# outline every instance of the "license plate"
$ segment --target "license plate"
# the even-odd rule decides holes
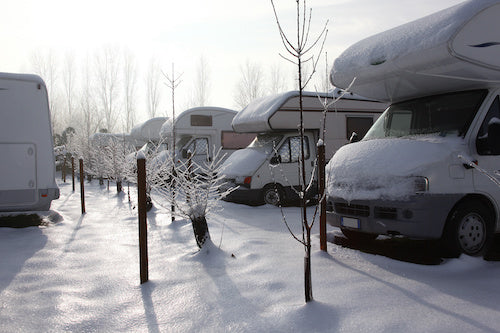
[[[346,217],[341,217],[341,225],[347,227],[353,228],[360,229],[360,220],[358,219]]]

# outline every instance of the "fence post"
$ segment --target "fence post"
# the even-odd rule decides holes
[[[83,160],[81,157],[79,160],[80,182],[80,186],[81,198],[81,213],[84,214],[85,212],[85,205],[84,186],[84,175]]]
[[[61,173],[63,182],[66,183],[66,161],[67,159],[66,154],[63,159],[63,163],[61,169]]]
[[[323,142],[318,144],[318,175],[319,188],[320,204],[320,250],[327,252],[326,227],[326,206],[325,185],[326,181],[325,178],[325,166],[326,162],[325,155],[325,146]]]
[[[75,190],[75,171],[74,158],[72,155],[71,159],[72,171],[72,189],[74,193]]]
[[[138,212],[139,234],[139,244],[140,266],[140,283],[142,284],[148,281],[148,269],[147,236],[147,227],[146,188],[146,171],[145,164],[146,160],[142,156],[137,158],[137,169],[138,205]]]

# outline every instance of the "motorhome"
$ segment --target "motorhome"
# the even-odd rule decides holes
[[[295,189],[300,185],[298,164],[300,151],[300,136],[298,131],[300,123],[300,104],[299,91],[291,91],[254,100],[233,119],[232,126],[236,132],[253,132],[258,134],[254,141],[246,148],[234,153],[225,161],[223,172],[229,186],[239,188],[227,195],[226,200],[250,204],[261,204],[265,203],[275,205],[292,201],[297,197]],[[321,137],[326,147],[326,159],[330,158],[338,148],[347,143],[354,131],[362,137],[386,107],[385,103],[367,99],[356,95],[335,90],[330,93],[303,92],[303,100],[305,174],[310,182],[315,165],[317,143]],[[344,95],[338,99],[338,94]],[[335,97],[337,102],[332,104]],[[324,137],[319,135],[324,132]],[[309,194],[314,195],[313,191]]]
[[[213,152],[220,149],[225,159],[236,150],[246,147],[255,137],[255,133],[237,133],[232,130],[231,123],[237,111],[219,107],[195,107],[184,111],[175,118],[174,127],[171,119],[167,120],[161,128],[160,133],[162,140],[170,144],[169,151],[176,150],[175,157],[176,161],[182,161],[186,163],[189,151],[192,155],[192,161],[200,165],[204,163],[213,156]],[[173,141],[175,137],[175,144],[171,144]]]
[[[50,113],[46,85],[39,76],[27,74],[18,74],[0,73],[0,98],[1,110],[0,133],[0,211],[34,211],[49,210],[52,200],[59,198],[59,190],[55,181],[55,165]]]
[[[500,231],[500,188],[498,184],[500,160],[500,42],[498,38],[500,9],[499,1],[468,1],[361,41],[350,47],[335,60],[330,77],[334,86],[347,87],[356,78],[350,89],[354,92],[375,99],[391,102],[390,106],[372,127],[362,141],[348,145],[339,150],[327,165],[328,183],[328,223],[341,229],[348,238],[363,240],[373,239],[380,235],[405,236],[410,238],[439,240],[448,254],[481,255],[486,251],[494,233]]]

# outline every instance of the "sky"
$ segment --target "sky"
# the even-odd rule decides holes
[[[63,0],[19,0],[5,2],[2,6],[3,17],[0,23],[0,42],[3,48],[0,54],[1,72],[30,72],[30,56],[38,50],[48,50],[63,57],[68,53],[83,56],[110,45],[130,50],[135,56],[139,65],[139,71],[145,72],[152,58],[157,59],[165,72],[169,74],[174,63],[176,76],[181,75],[182,82],[177,91],[180,108],[192,89],[197,65],[202,56],[208,64],[210,87],[209,103],[214,106],[234,108],[235,87],[241,76],[241,67],[247,62],[258,64],[267,72],[273,66],[283,67],[293,81],[293,67],[278,55],[284,52],[270,1],[266,0],[247,1],[237,0],[230,1],[218,0],[167,1],[149,0],[138,1],[92,0],[77,3]],[[347,47],[363,38],[462,2],[462,0],[387,0],[383,1],[363,0],[308,0],[307,7],[312,9],[312,21],[311,36],[317,36],[326,23],[329,31],[325,47],[329,64]],[[280,21],[288,35],[294,36],[295,0],[275,0]],[[165,110],[171,109],[166,103]]]

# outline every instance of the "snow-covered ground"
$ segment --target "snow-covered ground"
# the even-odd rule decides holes
[[[132,203],[124,193],[117,195],[113,186],[109,191],[94,182],[86,187],[86,214],[81,215],[79,188],[73,194],[70,183],[60,184],[61,198],[52,204],[52,220],[60,220],[43,227],[13,228],[0,228],[0,332],[271,332],[498,332],[500,328],[500,262],[464,256],[457,259],[447,259],[438,265],[420,265],[391,259],[381,255],[369,254],[328,242],[328,253],[320,252],[317,224],[314,229],[313,268],[312,274],[314,302],[304,304],[303,275],[303,247],[291,238],[282,222],[280,210],[272,206],[251,207],[223,202],[224,210],[210,217],[208,221],[213,244],[208,251],[198,252],[190,223],[184,219],[171,223],[169,211],[156,205],[148,215],[149,282],[140,286],[139,271],[138,228],[135,190],[131,190]],[[290,206],[284,210],[294,230],[300,231],[300,209]],[[340,231],[329,226],[328,234],[331,241]]]

